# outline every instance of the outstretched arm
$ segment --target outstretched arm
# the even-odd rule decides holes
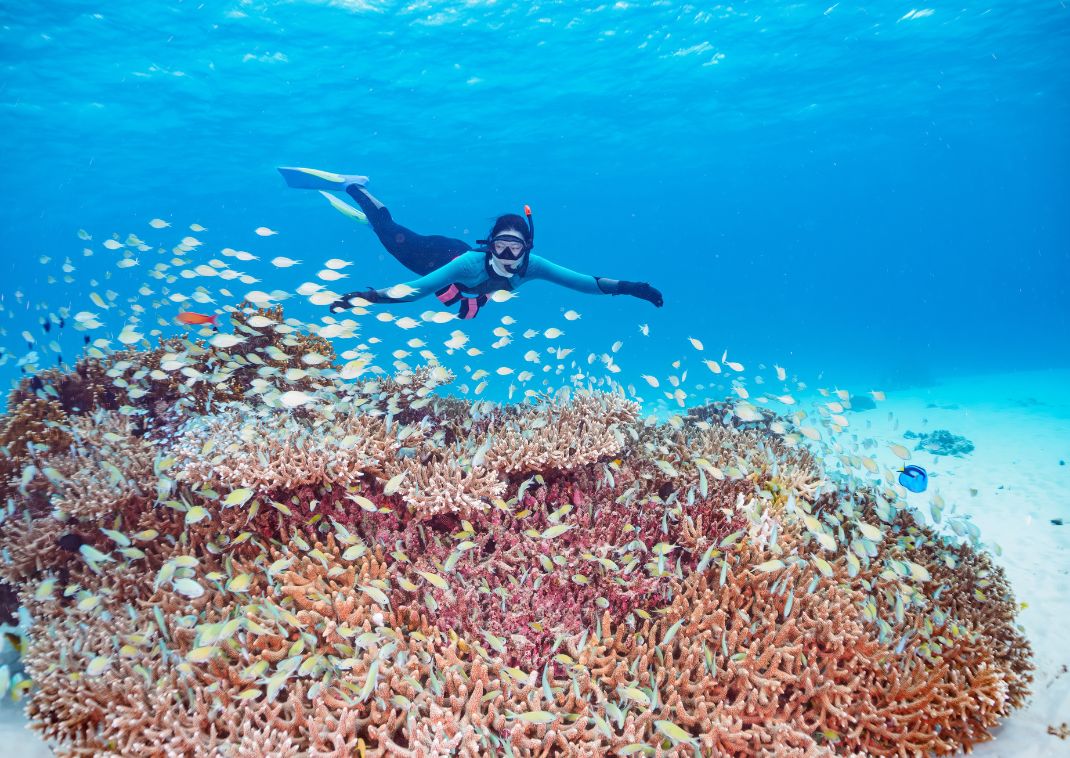
[[[545,280],[574,290],[591,294],[631,295],[648,301],[658,307],[663,306],[663,298],[659,290],[646,283],[617,280],[583,274],[556,264],[540,256],[532,255],[528,275],[533,278]]]
[[[373,303],[386,303],[409,302],[420,299],[454,283],[470,281],[472,273],[472,261],[467,254],[458,257],[441,267],[417,279],[390,287],[379,289],[370,288],[345,294],[330,306],[331,311],[335,312],[354,307],[353,299],[358,297]]]

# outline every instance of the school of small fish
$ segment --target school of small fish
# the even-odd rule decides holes
[[[332,316],[324,307],[341,296],[328,287],[363,270],[361,260],[298,258],[284,231],[255,227],[253,252],[207,245],[208,229],[193,222],[164,246],[135,235],[77,233],[85,256],[110,256],[116,271],[81,279],[72,256],[41,256],[49,284],[85,288],[54,309],[17,291],[0,316],[32,311],[39,327],[19,331],[25,351],[2,349],[0,364],[16,363],[25,396],[63,407],[72,369],[93,365],[109,404],[62,431],[83,446],[75,461],[24,442],[3,449],[17,463],[6,518],[52,518],[28,508],[35,490],[66,504],[86,476],[149,507],[135,522],[124,507],[69,527],[80,543],[60,554],[77,565],[18,576],[45,628],[66,635],[69,617],[112,633],[87,635],[55,662],[55,676],[77,693],[111,677],[130,677],[145,691],[173,689],[181,702],[287,703],[284,692],[368,712],[420,713],[450,707],[445,693],[477,665],[492,671],[478,708],[497,709],[513,726],[479,735],[487,749],[511,751],[509,736],[573,728],[623,755],[682,746],[703,754],[713,743],[672,705],[671,690],[624,659],[612,679],[590,667],[607,619],[633,628],[664,664],[691,639],[692,625],[672,608],[681,586],[708,571],[710,585],[752,580],[782,599],[777,624],[833,577],[858,591],[858,618],[890,652],[936,662],[949,638],[967,640],[966,626],[939,604],[933,576],[962,567],[962,551],[982,549],[977,527],[936,492],[914,496],[897,483],[897,467],[913,457],[903,440],[872,438],[849,390],[810,386],[786,368],[710,351],[711,338],[678,337],[678,356],[662,363],[646,357],[655,339],[647,323],[599,346],[549,323],[525,323],[509,311],[514,292],[493,293],[496,317],[489,326],[458,324],[455,313],[399,304],[396,312],[369,303]],[[711,678],[746,666],[744,640],[761,626],[741,609],[737,642],[711,636],[699,663]],[[0,696],[31,697],[45,713],[47,685],[0,666]],[[142,445],[130,429],[155,429],[145,471],[114,451]],[[591,542],[602,519],[621,526],[612,541]],[[443,511],[425,519],[412,509],[437,497]],[[146,227],[164,235],[179,221],[153,217]],[[588,322],[570,308],[559,316],[575,331]],[[635,733],[630,712],[654,714]],[[446,648],[454,663],[437,662],[431,652]],[[42,650],[32,631],[22,647]],[[413,294],[407,285],[394,286],[393,297]],[[305,269],[315,281],[286,280]],[[576,408],[601,408],[575,421]],[[577,443],[560,451],[569,429]],[[167,610],[147,597],[170,597]],[[364,730],[360,749],[376,740]]]

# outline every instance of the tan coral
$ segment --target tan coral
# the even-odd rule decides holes
[[[78,545],[61,548],[60,537],[77,534],[78,542],[102,542],[99,527],[114,527],[113,517],[122,512],[130,516],[151,507],[155,491],[147,491],[153,480],[154,448],[138,434],[130,418],[114,412],[99,411],[91,416],[70,417],[64,429],[70,441],[63,451],[32,456],[37,473],[22,486],[21,511],[10,516],[0,534],[0,546],[7,549],[11,561],[0,568],[0,576],[27,578],[45,569],[55,569],[69,563]]]
[[[20,388],[12,391],[8,399],[8,413],[0,418],[0,502],[5,502],[17,493],[24,467],[31,461],[31,448],[38,454],[62,453],[70,443],[70,437],[65,428],[67,417],[60,403],[54,400],[46,400]]]
[[[11,407],[0,423],[0,445],[8,450],[5,458],[21,459],[25,457],[29,445],[48,448],[53,452],[61,452],[70,442],[70,437],[65,428],[67,416],[60,404],[53,400],[48,400],[35,396],[30,396]]]
[[[126,416],[113,412],[99,412],[95,415],[72,418],[70,427],[73,443],[64,457],[51,460],[51,464],[63,474],[62,479],[54,484],[53,506],[74,519],[95,519],[120,509],[128,500],[137,499],[144,501],[156,494],[149,488],[153,479],[153,464],[155,449],[142,437],[135,434],[132,421]]]
[[[520,474],[543,470],[569,470],[618,455],[625,445],[623,426],[636,421],[639,413],[638,404],[613,394],[577,391],[567,399],[543,397],[535,405],[524,407],[516,417],[508,417],[490,430],[493,441],[485,459],[487,467],[505,474]]]
[[[390,476],[404,475],[396,493],[405,500],[419,520],[445,513],[458,514],[466,518],[472,511],[483,511],[490,507],[490,502],[504,493],[506,484],[499,480],[494,470],[482,466],[462,468],[460,457],[456,448],[452,447],[438,453],[398,459],[390,465],[385,473]]]
[[[438,758],[451,755],[466,756],[480,756],[478,736],[473,726],[461,718],[452,710],[448,710],[431,701],[429,705],[428,717],[419,721],[412,730],[408,741],[410,747],[403,747],[385,737],[384,742],[389,750],[389,754],[401,758]]]
[[[201,419],[187,427],[170,451],[176,458],[176,477],[186,483],[209,483],[228,488],[250,487],[264,490],[291,489],[310,484],[328,483],[345,487],[361,481],[366,473],[377,473],[393,459],[401,445],[388,431],[380,419],[368,415],[352,414],[337,420],[332,434],[324,434],[284,411],[269,412],[264,416],[250,416],[233,407],[214,416]],[[211,450],[206,453],[205,446],[211,440]]]
[[[8,561],[0,561],[0,578],[12,584],[16,584],[36,575],[43,570],[69,562],[72,555],[60,546],[59,539],[71,530],[69,524],[50,515],[31,518],[28,512],[7,519],[0,524],[0,548],[7,553]]]

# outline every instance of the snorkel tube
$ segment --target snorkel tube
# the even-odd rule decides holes
[[[531,208],[526,203],[524,207],[524,212],[528,228],[528,247],[524,255],[524,260],[517,273],[522,277],[526,275],[530,258],[531,251],[534,245],[534,225]]]

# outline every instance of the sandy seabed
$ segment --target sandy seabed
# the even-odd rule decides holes
[[[1005,569],[1018,600],[1028,605],[1018,617],[1034,648],[1037,668],[1031,701],[995,731],[995,740],[977,747],[972,754],[985,758],[1020,758],[1070,755],[1070,742],[1048,734],[1047,729],[1070,720],[1070,554],[1070,371],[1047,371],[965,377],[927,387],[891,392],[878,409],[851,415],[855,432],[882,440],[899,440],[906,431],[923,432],[944,429],[972,440],[976,449],[965,457],[937,456],[917,450],[911,461],[930,470],[930,490],[941,493],[950,508],[971,515],[987,545],[998,545],[1003,553],[996,559]],[[19,758],[49,756],[53,753],[28,728],[20,707],[6,699],[0,707],[0,748]],[[1063,519],[1063,526],[1053,524],[1052,519]],[[917,496],[928,501],[928,493]]]
[[[908,430],[919,432],[946,429],[972,440],[976,450],[961,458],[915,452],[913,461],[930,469],[932,487],[961,512],[971,514],[986,545],[999,545],[1003,553],[996,560],[1003,566],[1018,601],[1027,605],[1018,618],[1034,648],[1036,669],[1029,706],[1015,713],[995,733],[995,740],[977,747],[972,755],[1003,758],[1070,755],[1070,741],[1047,734],[1047,728],[1070,720],[1070,522],[1070,370],[972,376],[925,388],[895,393],[872,415],[872,434],[891,438]],[[1053,525],[1052,519],[1063,519],[1064,526]]]

